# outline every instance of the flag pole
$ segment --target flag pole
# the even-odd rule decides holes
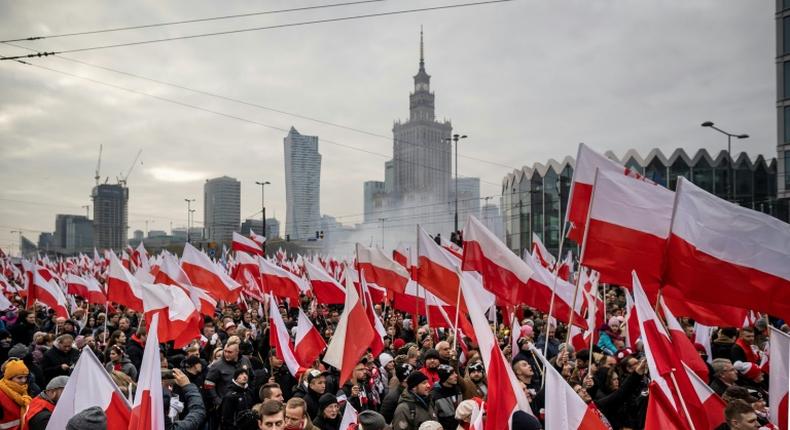
[[[560,260],[564,245],[566,224],[567,223],[563,222],[559,245],[558,254],[557,258],[556,258],[553,270],[554,278],[552,283],[549,310],[547,321],[550,321],[554,308],[555,299],[556,293],[556,287],[558,275],[558,271],[560,266]],[[543,356],[545,357],[547,352],[548,346],[548,342],[546,342],[544,346]]]
[[[686,405],[685,401],[682,396],[677,396],[680,402],[686,419],[689,425],[691,430],[696,430],[695,426]],[[680,391],[676,378],[674,374],[677,369],[672,369],[669,373],[675,389],[678,394]]]
[[[456,308],[454,322],[454,336],[453,347],[452,351],[456,351],[457,344],[458,330],[458,325],[460,306],[461,291],[461,287],[460,282],[462,282],[461,277],[461,273],[460,269],[456,266],[456,272],[459,277],[458,294],[457,292]]]

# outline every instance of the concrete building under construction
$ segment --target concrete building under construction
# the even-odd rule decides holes
[[[128,188],[121,184],[99,184],[94,187],[92,192],[93,208],[93,224],[94,228],[93,243],[97,249],[109,249],[120,250],[126,246],[128,225]]]

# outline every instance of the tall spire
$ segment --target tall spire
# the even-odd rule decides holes
[[[423,27],[421,24],[420,39],[420,70],[424,69],[424,55],[423,34]]]

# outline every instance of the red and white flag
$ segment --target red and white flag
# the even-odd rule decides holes
[[[207,255],[190,244],[186,242],[181,262],[182,268],[189,278],[192,285],[194,285],[206,291],[218,300],[224,300],[230,302],[235,302],[241,290],[241,285],[232,279],[223,268],[212,261]]]
[[[299,315],[297,324],[297,328],[294,345],[294,354],[301,367],[310,368],[315,361],[320,355],[327,345],[322,336],[301,308],[299,308]]]
[[[592,193],[596,170],[618,173],[627,176],[642,177],[636,173],[588,147],[585,143],[580,143],[578,149],[566,214],[566,222],[571,223],[567,236],[578,243],[582,243]]]
[[[254,241],[254,240],[241,235],[234,231],[232,237],[232,251],[241,251],[253,255],[263,255],[263,251],[261,245]]]
[[[545,376],[545,424],[547,429],[568,430],[610,430],[611,426],[605,421],[593,402],[586,404],[554,367],[543,356],[539,350],[533,348],[534,354],[542,359]]]
[[[510,365],[505,358],[484,314],[485,310],[480,307],[472,298],[476,296],[475,289],[482,289],[482,285],[474,277],[464,276],[461,282],[462,293],[467,299],[469,314],[487,373],[488,390],[486,430],[505,430],[510,428],[511,417],[516,410],[522,410],[528,413],[532,414],[530,407],[525,394],[516,378]],[[465,233],[469,230],[465,229]]]
[[[789,429],[788,417],[790,414],[790,402],[788,402],[788,393],[790,389],[790,336],[770,326],[770,351],[769,386],[769,413],[770,421],[779,426],[780,429]]]
[[[270,333],[270,346],[274,347],[278,359],[283,361],[291,374],[295,377],[300,373],[300,364],[294,354],[293,345],[288,331],[285,325],[275,297],[271,297],[269,301],[271,325],[273,329]]]
[[[351,404],[347,402],[341,420],[338,430],[353,430],[357,428],[358,420],[358,413]]]
[[[446,303],[455,306],[458,299],[460,284],[460,279],[458,272],[461,262],[460,260],[438,245],[422,228],[418,226],[418,257],[417,280],[418,284]]]
[[[128,307],[139,312],[143,312],[142,294],[140,281],[131,274],[122,264],[114,253],[110,252],[110,263],[108,272],[107,287],[107,296],[108,300]]]
[[[552,293],[552,287],[555,291],[553,312],[552,316],[563,322],[570,320],[571,307],[575,306],[574,324],[583,329],[587,329],[587,323],[581,311],[585,304],[582,289],[578,289],[572,284],[560,278],[544,267],[533,256],[526,254],[524,260],[526,265],[533,272],[526,285],[517,292],[518,303],[523,303],[544,312],[548,313],[550,309]],[[574,293],[577,294],[574,300]]]
[[[258,257],[258,260],[262,283],[265,292],[281,298],[288,298],[291,300],[290,305],[295,306],[298,302],[301,293],[307,292],[309,288],[306,281],[293,273],[278,266],[263,257]]]
[[[314,295],[319,303],[328,305],[335,304],[343,304],[345,300],[345,290],[341,284],[330,275],[319,265],[306,261],[305,264],[306,270],[312,289]]]
[[[91,274],[86,274],[84,278],[68,272],[66,278],[67,290],[68,294],[72,294],[80,296],[86,299],[91,304],[106,304],[106,296],[99,283]]]
[[[361,273],[360,280],[360,290],[362,303],[369,321],[375,332],[370,348],[372,354],[377,357],[384,349],[384,339],[386,335],[386,331],[379,317],[374,310],[374,305],[369,286],[365,281],[364,277],[364,273]]]
[[[537,258],[544,267],[551,269],[556,262],[556,258],[550,253],[543,243],[540,238],[537,234],[533,232],[532,237],[532,255]]]
[[[28,291],[28,307],[36,300],[53,309],[58,317],[69,318],[68,306],[68,302],[63,292],[54,279],[45,280],[38,269],[33,272],[33,281]]]
[[[726,405],[722,398],[718,396],[706,382],[697,375],[699,374],[684,363],[684,368],[694,390],[701,403],[707,417],[707,422],[711,428],[718,428],[724,421],[724,412]]]
[[[146,342],[133,405],[128,430],[165,430],[165,416],[161,375],[160,352],[158,335],[159,315],[154,315],[149,327],[148,336]]]
[[[265,236],[256,234],[251,228],[250,230],[250,238],[262,248],[266,241],[266,237]]]
[[[214,316],[217,302],[208,292],[191,284],[190,280],[179,264],[175,256],[168,253],[163,254],[160,269],[157,273],[154,282],[156,283],[177,286],[185,290],[198,311],[203,315],[210,316]]]
[[[681,177],[678,182],[675,204],[675,212],[670,234],[668,254],[673,256],[666,263],[666,281],[684,292],[687,297],[695,300],[747,308],[786,318],[790,317],[790,265],[787,260],[790,253],[790,227],[785,223],[768,215],[725,201],[707,192]]]
[[[356,289],[351,282],[347,280],[346,287],[346,300],[337,327],[325,353],[323,361],[340,370],[339,385],[341,386],[347,381],[360,358],[367,350],[377,335],[369,320]]]
[[[671,341],[675,352],[682,362],[696,373],[703,381],[709,381],[709,370],[706,364],[700,356],[693,343],[686,335],[684,330],[671,311],[662,300],[661,305],[662,310]]]
[[[162,284],[144,284],[142,290],[144,311],[147,323],[151,324],[154,315],[159,315],[158,332],[158,338],[160,342],[174,341],[174,348],[181,348],[187,345],[192,340],[200,337],[200,315],[193,302],[184,290],[177,286],[170,286]]]
[[[402,266],[389,257],[384,251],[378,248],[369,248],[357,243],[356,246],[358,271],[364,270],[367,282],[374,283],[386,289],[398,292],[403,293],[410,278],[409,272]]]
[[[466,271],[475,271],[481,274],[483,286],[507,304],[514,305],[519,302],[518,295],[519,291],[527,287],[527,283],[534,273],[528,266],[478,220],[473,216],[469,216],[463,232],[464,240],[464,249],[462,269]]]
[[[88,408],[97,406],[104,410],[107,417],[107,430],[127,430],[129,425],[131,406],[98,359],[90,348],[84,348],[54,409],[47,425],[47,430],[65,430],[68,421],[76,414]]]

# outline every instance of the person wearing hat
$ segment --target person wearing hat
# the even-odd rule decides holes
[[[436,349],[430,349],[425,352],[423,359],[424,366],[420,370],[428,379],[431,386],[439,382],[439,375],[437,369],[441,363],[440,359],[440,355]]]
[[[2,417],[0,417],[0,428],[5,429],[11,429],[15,430],[20,428],[21,420],[28,406],[32,400],[28,394],[28,383],[29,371],[25,364],[19,359],[9,359],[3,366],[3,377],[0,381],[0,407],[2,407]]]
[[[424,373],[418,371],[410,373],[406,380],[407,389],[402,394],[398,405],[393,415],[392,426],[393,430],[417,430],[423,422],[437,419],[433,402],[430,397],[431,385],[428,378]]]
[[[256,397],[248,383],[249,379],[249,371],[244,368],[239,368],[234,372],[231,384],[227,389],[227,392],[223,397],[221,405],[221,429],[226,430],[232,430],[237,427],[236,419],[242,411],[249,410],[256,403]]]
[[[461,388],[464,394],[464,400],[474,397],[486,398],[488,390],[485,371],[483,362],[479,359],[476,359],[468,364],[466,368],[466,376],[462,381]]]
[[[222,399],[231,385],[237,370],[244,369],[251,371],[252,365],[248,358],[240,355],[238,340],[235,344],[229,341],[222,351],[222,357],[211,365],[205,377],[204,386],[209,401],[206,405],[207,411],[214,411],[219,409],[222,402]]]
[[[107,430],[107,417],[103,409],[98,406],[93,406],[78,413],[67,421],[66,430]]]
[[[439,383],[433,389],[431,393],[439,423],[446,429],[453,429],[459,424],[455,418],[455,410],[463,398],[461,391],[458,384],[459,376],[455,369],[451,366],[443,364],[436,369],[439,376]]]
[[[337,397],[330,393],[324,393],[319,400],[319,411],[317,416],[313,421],[313,425],[322,430],[338,430],[343,416],[340,413],[340,409]]]
[[[26,413],[23,419],[23,428],[30,430],[45,430],[55,406],[63,391],[68,381],[68,376],[59,376],[54,378],[49,382],[44,390],[30,402]]]
[[[305,373],[304,381],[294,391],[293,398],[302,398],[305,402],[307,406],[307,413],[313,420],[318,415],[319,407],[319,400],[326,390],[326,373],[316,369],[311,369]]]
[[[382,430],[386,428],[386,421],[382,415],[374,411],[364,411],[358,415],[358,425],[357,430]]]
[[[391,388],[383,400],[380,410],[381,413],[387,422],[391,422],[396,408],[402,393],[407,389],[406,380],[409,375],[415,370],[413,366],[405,362],[395,366],[395,374],[399,384],[396,388]]]

